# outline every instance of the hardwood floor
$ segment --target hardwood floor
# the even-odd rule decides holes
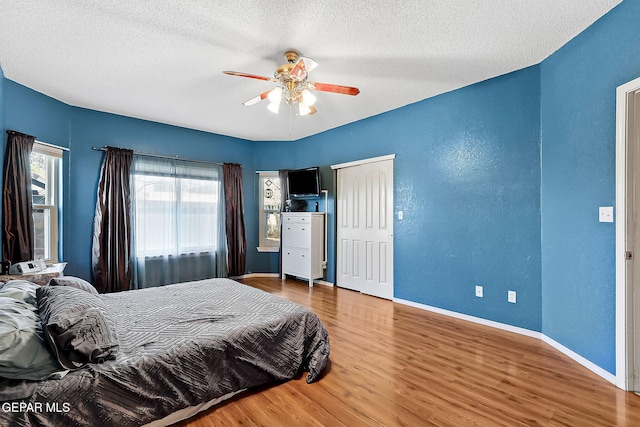
[[[178,426],[184,427],[244,426],[426,426],[640,426],[640,396],[619,389],[540,340],[448,317],[342,289],[319,286],[309,289],[303,281],[254,278],[242,282],[311,308],[323,321],[329,332],[331,343],[331,363],[324,377],[316,383],[306,384],[303,377],[281,384],[244,393]]]

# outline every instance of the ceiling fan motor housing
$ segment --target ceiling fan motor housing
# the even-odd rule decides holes
[[[291,50],[284,53],[287,62],[279,66],[274,74],[275,78],[282,82],[284,89],[285,99],[288,104],[295,104],[301,102],[301,91],[306,88],[306,77],[301,81],[295,81],[290,77],[290,73],[299,57],[298,52]]]

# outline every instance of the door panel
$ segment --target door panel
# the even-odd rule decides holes
[[[337,201],[339,222],[337,231],[339,244],[337,257],[339,264],[337,282],[338,286],[389,299],[393,297],[393,160],[386,160],[338,169],[338,182]]]

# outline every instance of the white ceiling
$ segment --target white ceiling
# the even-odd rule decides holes
[[[425,99],[448,91],[541,62],[616,5],[621,0],[427,0],[385,1],[329,0],[311,1],[167,0],[155,1],[109,0],[1,0],[0,5],[0,65],[7,78],[67,104],[252,140],[295,140]],[[290,116],[285,106],[277,116],[266,109],[267,101],[246,108],[241,103],[274,86],[270,82],[224,75],[226,69],[271,77],[287,49],[294,49],[320,63],[310,75],[310,80],[358,87],[362,92],[356,97],[316,91],[318,114],[304,117]]]

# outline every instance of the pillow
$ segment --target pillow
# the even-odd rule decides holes
[[[61,378],[66,372],[54,357],[46,344],[36,306],[36,290],[40,286],[23,280],[14,280],[0,286],[0,377],[24,380],[40,380],[52,378]]]
[[[77,369],[89,363],[101,363],[106,360],[114,359],[119,349],[119,344],[115,330],[115,325],[100,297],[79,289],[67,286],[44,286],[36,290],[38,308],[40,312],[44,335],[46,340],[61,366],[68,369]]]
[[[69,276],[63,276],[50,279],[48,286],[68,286],[83,290],[98,296],[98,292],[92,284],[85,280],[77,277]]]
[[[36,300],[36,289],[40,286],[36,284],[25,280],[10,280],[9,282],[0,284],[0,293],[1,295],[25,302],[31,304],[35,307],[37,305]]]

